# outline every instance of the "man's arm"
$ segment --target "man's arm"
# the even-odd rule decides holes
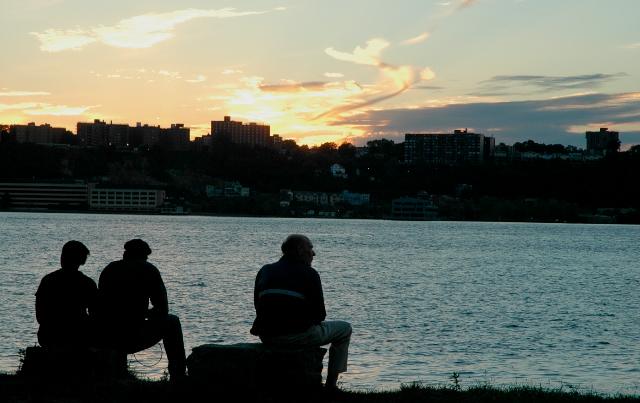
[[[322,286],[319,274],[314,269],[311,278],[311,287],[309,293],[309,300],[311,311],[312,319],[318,322],[318,323],[324,321],[326,317],[326,313],[323,294]]]
[[[47,292],[46,280],[43,278],[36,292],[36,318],[39,324],[41,325],[47,321],[48,318],[49,320],[51,315],[49,311],[50,305],[46,294]]]
[[[165,317],[168,313],[168,301],[167,292],[163,281],[159,271],[154,265],[150,265],[153,274],[150,277],[149,281],[151,282],[150,287],[150,301],[154,308],[149,309],[147,313],[148,317]]]

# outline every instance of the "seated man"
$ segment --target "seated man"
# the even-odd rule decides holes
[[[42,279],[36,293],[36,317],[39,324],[38,341],[41,346],[51,348],[73,349],[86,347],[92,345],[92,333],[89,318],[89,311],[93,309],[97,292],[96,284],[92,279],[79,271],[79,267],[86,262],[89,251],[85,245],[78,241],[73,240],[68,242],[63,246],[60,259],[61,269],[48,274]]]
[[[134,239],[125,243],[123,259],[109,264],[101,273],[98,286],[98,319],[104,345],[129,354],[138,352],[154,345],[163,340],[169,363],[169,374],[172,381],[182,379],[186,371],[186,361],[181,324],[178,317],[168,313],[167,293],[159,270],[146,260],[151,251],[147,243],[140,239]],[[149,301],[153,307],[149,310]]]
[[[352,331],[351,324],[341,321],[324,321],[326,315],[322,287],[319,275],[311,266],[314,254],[312,242],[306,236],[294,234],[287,237],[281,248],[283,255],[278,262],[264,266],[257,274],[254,291],[254,303],[256,311],[256,317],[250,333],[259,336],[263,343],[277,346],[308,347],[330,344],[328,369],[325,387],[330,390],[337,390],[337,381],[339,374],[347,370],[348,348]]]

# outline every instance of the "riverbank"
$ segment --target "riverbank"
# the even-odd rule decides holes
[[[187,382],[180,385],[173,385],[165,380],[155,381],[135,379],[117,380],[88,383],[34,382],[14,374],[0,374],[0,401],[5,403],[32,402],[88,402],[133,403],[196,402],[215,401],[222,402],[241,401],[266,402],[347,402],[354,403],[419,402],[448,403],[460,402],[477,403],[525,402],[529,403],[546,402],[571,403],[612,402],[640,402],[640,396],[609,396],[592,393],[579,393],[571,389],[548,389],[518,386],[499,388],[488,386],[480,386],[463,389],[455,385],[448,386],[406,385],[397,390],[387,391],[345,391],[329,395],[322,392],[293,395],[285,391],[281,394],[271,395],[246,394],[243,390],[224,391],[221,387],[212,386],[205,392],[196,389]]]
[[[161,216],[181,216],[232,218],[274,218],[323,219],[354,220],[371,220],[400,221],[408,222],[425,221],[457,222],[508,223],[554,224],[601,224],[640,225],[640,222],[618,222],[615,220],[611,220],[609,216],[586,216],[579,220],[570,221],[555,219],[536,219],[532,218],[527,220],[519,219],[490,218],[462,219],[441,217],[428,220],[412,219],[401,219],[386,215],[380,216],[365,216],[361,217],[345,216],[320,216],[292,215],[246,214],[241,214],[205,212],[202,211],[177,214],[173,214],[156,212],[132,211],[65,210],[47,209],[18,209],[0,210],[0,213],[69,214],[104,215]]]

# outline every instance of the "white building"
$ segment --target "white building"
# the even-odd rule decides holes
[[[90,184],[89,199],[89,207],[93,210],[122,211],[158,211],[164,202],[165,194],[165,190],[149,189],[104,188],[97,188]]]

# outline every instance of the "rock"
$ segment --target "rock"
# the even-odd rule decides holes
[[[188,374],[191,381],[202,386],[211,386],[222,387],[228,390],[257,391],[269,391],[304,390],[318,388],[322,386],[322,360],[327,350],[319,347],[304,349],[285,349],[268,347],[260,343],[245,343],[229,345],[208,344],[195,347],[187,359]]]
[[[26,347],[20,368],[19,374],[32,379],[80,379],[85,380],[89,379],[122,377],[128,374],[126,354],[117,352],[112,350],[88,348],[78,349],[49,349],[38,346]]]

